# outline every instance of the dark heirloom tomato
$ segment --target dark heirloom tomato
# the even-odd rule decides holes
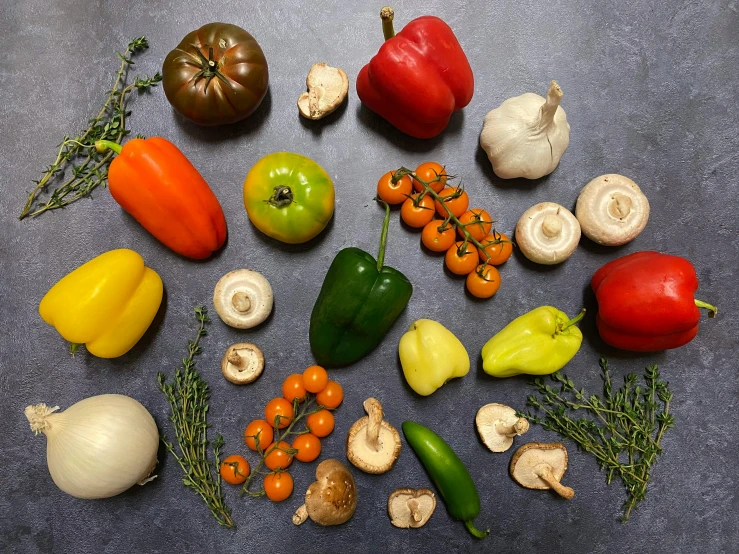
[[[256,40],[247,32],[236,25],[221,23],[210,23],[186,35],[177,47],[168,54],[163,65],[163,86],[167,99],[179,113],[201,125],[216,125],[234,123],[247,117],[255,111],[265,96],[268,86],[268,66],[262,50]]]

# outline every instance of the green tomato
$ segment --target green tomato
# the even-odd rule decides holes
[[[267,155],[257,162],[250,170],[244,183],[244,204],[250,220],[261,231],[269,236],[285,243],[296,244],[307,242],[319,234],[326,226],[334,211],[334,188],[332,180],[323,168],[311,159],[298,154],[287,152],[278,152]]]

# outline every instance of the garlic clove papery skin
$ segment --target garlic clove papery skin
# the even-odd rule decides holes
[[[565,110],[559,106],[563,90],[552,80],[546,99],[534,93],[528,93],[505,100],[499,107],[489,112],[485,117],[480,139],[481,146],[486,153],[496,175],[504,179],[523,177],[529,179],[537,179],[549,174],[556,168],[569,143],[570,126],[567,122]]]
[[[40,404],[26,408],[26,414],[33,430],[47,435],[47,462],[49,471],[54,482],[61,490],[77,498],[94,499],[114,496],[147,479],[157,464],[157,453],[159,442],[159,433],[153,418],[143,405],[129,397],[113,393],[90,397],[78,402],[63,412],[54,413],[44,405]]]

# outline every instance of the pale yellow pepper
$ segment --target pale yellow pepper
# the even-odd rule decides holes
[[[470,359],[464,346],[454,334],[439,323],[432,320],[422,319],[413,323],[408,332],[404,334],[399,343],[399,355],[405,378],[411,388],[420,395],[427,396],[433,393],[450,379],[466,375],[470,368]]]
[[[90,353],[101,358],[113,358],[125,354],[138,342],[152,322],[160,306],[163,293],[163,284],[158,274],[144,265],[144,259],[137,253],[128,249],[117,249],[102,254],[82,265],[58,281],[46,294],[39,305],[39,312],[43,320],[56,328],[62,337],[71,343],[73,352],[79,344],[84,344]]]

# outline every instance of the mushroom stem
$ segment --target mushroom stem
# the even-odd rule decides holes
[[[566,499],[572,499],[575,493],[572,488],[563,485],[553,476],[552,469],[549,465],[542,464],[534,467],[534,473],[548,484],[557,494]]]
[[[557,109],[563,96],[563,91],[555,81],[551,81],[545,103],[540,107],[538,125],[539,129],[545,129],[552,124]]]
[[[560,236],[562,231],[562,222],[560,218],[552,214],[549,214],[544,217],[542,224],[542,231],[544,235],[548,238],[556,238]]]
[[[632,200],[630,197],[620,193],[617,193],[612,196],[611,201],[608,206],[608,214],[617,219],[623,219],[630,214],[632,205]]]
[[[241,368],[243,364],[243,360],[241,356],[234,350],[228,355],[227,359],[229,363],[239,368]]]
[[[383,417],[383,411],[380,402],[374,398],[369,398],[362,404],[369,417],[369,421],[367,426],[366,437],[367,442],[372,449],[376,451],[380,450],[379,436]]]
[[[307,508],[305,504],[303,504],[297,509],[292,518],[293,523],[296,525],[300,525],[306,521],[308,517],[308,513]]]
[[[518,418],[511,426],[501,421],[496,422],[496,429],[499,434],[512,438],[526,432],[529,427],[528,421],[524,418]]]
[[[412,498],[407,501],[407,505],[410,511],[410,515],[412,520],[417,523],[422,520],[422,515],[419,509],[419,504],[418,499]]]
[[[251,308],[251,300],[247,293],[243,292],[238,292],[233,295],[232,300],[232,304],[235,310],[241,313],[247,313]]]

